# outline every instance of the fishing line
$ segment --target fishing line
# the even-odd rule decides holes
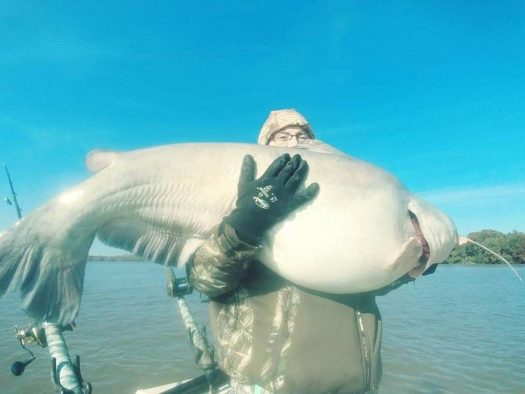
[[[502,256],[481,244],[467,237],[462,236],[458,236],[458,245],[462,246],[469,242],[476,245],[489,252],[495,256],[500,259],[511,268],[514,273],[522,283],[523,284],[524,283],[521,277],[514,267]]]

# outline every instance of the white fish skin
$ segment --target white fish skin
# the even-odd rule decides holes
[[[334,293],[355,293],[380,288],[412,270],[419,269],[418,260],[422,252],[422,246],[408,215],[409,208],[418,216],[422,231],[430,246],[430,258],[426,266],[444,260],[457,243],[457,234],[453,223],[446,215],[409,193],[396,178],[379,168],[323,146],[313,151],[245,144],[177,144],[120,153],[99,151],[91,153],[87,160],[89,168],[98,172],[81,184],[60,195],[26,217],[0,236],[0,297],[8,290],[21,288],[22,306],[28,315],[36,320],[67,324],[74,320],[80,307],[87,254],[96,235],[107,244],[127,250],[156,262],[169,265],[184,264],[195,250],[234,207],[241,162],[245,154],[253,155],[258,166],[258,176],[282,152],[300,153],[310,166],[307,183],[316,182],[320,184],[320,192],[316,199],[294,213],[267,234],[260,257],[262,262],[291,281],[316,290]]]

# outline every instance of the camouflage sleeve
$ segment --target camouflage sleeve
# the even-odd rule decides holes
[[[196,290],[210,297],[214,297],[229,292],[237,287],[244,276],[250,262],[254,260],[261,247],[248,244],[240,240],[237,236],[234,229],[226,224],[224,224],[216,229],[210,237],[196,251],[190,260],[187,265],[187,272],[190,283]]]

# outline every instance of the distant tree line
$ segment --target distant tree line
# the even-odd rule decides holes
[[[141,261],[145,261],[145,259],[144,258],[129,254],[125,254],[123,255],[108,256],[98,255],[91,255],[88,257],[88,261],[115,261],[122,262]]]
[[[517,264],[525,264],[525,233],[514,231],[507,234],[493,230],[487,229],[477,232],[470,233],[468,237],[499,254],[512,263]],[[456,247],[452,252],[445,262],[452,264],[460,263],[481,264],[502,264],[503,262],[494,255],[471,243],[465,245]]]

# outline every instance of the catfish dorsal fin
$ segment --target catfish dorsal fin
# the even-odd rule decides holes
[[[97,149],[89,152],[86,157],[86,165],[89,171],[96,173],[111,165],[119,156],[118,152],[106,150]]]

